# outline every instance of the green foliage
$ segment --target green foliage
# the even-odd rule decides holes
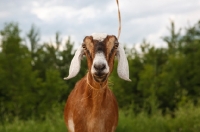
[[[192,27],[186,28],[184,32],[180,32],[183,30],[178,30],[178,33],[175,29],[175,25],[172,21],[170,29],[170,35],[162,38],[167,43],[168,47],[166,48],[156,48],[150,44],[145,41],[141,44],[141,51],[137,51],[134,47],[127,51],[128,55],[129,62],[130,76],[132,82],[125,82],[116,77],[117,75],[116,70],[114,70],[112,81],[114,83],[113,90],[118,100],[120,108],[126,109],[130,104],[134,104],[133,111],[137,113],[144,110],[151,114],[153,108],[152,104],[156,104],[156,107],[161,110],[164,115],[167,112],[172,113],[178,109],[180,105],[183,105],[189,101],[192,101],[193,104],[197,104],[200,96],[199,80],[200,76],[200,72],[199,68],[200,62],[199,60],[200,56],[200,21]]]
[[[64,121],[62,109],[60,109],[57,105],[53,110],[53,114],[49,112],[44,115],[45,117],[45,121],[37,120],[33,118],[26,121],[21,120],[17,117],[14,118],[12,123],[8,122],[7,121],[0,125],[0,131],[3,132],[59,132],[67,132],[67,130]],[[63,105],[62,107],[64,107]]]
[[[63,65],[67,65],[67,63],[60,64],[61,59],[61,51],[60,51],[52,45],[47,44],[41,45],[38,44],[39,38],[38,34],[33,26],[27,36],[30,39],[31,49],[29,50],[28,46],[24,44],[25,42],[20,35],[20,30],[17,23],[5,24],[5,28],[1,31],[2,43],[1,41],[0,62],[0,112],[1,122],[6,118],[4,117],[11,119],[16,116],[20,119],[28,119],[34,116],[44,118],[45,113],[50,110],[54,104],[61,103],[66,99],[69,92],[68,86],[61,77],[63,78],[62,74],[62,70]],[[72,45],[69,40],[67,45],[71,45],[63,50],[67,55],[71,55],[72,50]],[[69,63],[71,59],[67,59]],[[58,40],[58,33],[57,36]]]
[[[176,111],[176,116],[177,117],[173,118],[169,115],[166,115],[164,116],[158,111],[150,116],[146,113],[144,111],[137,115],[134,115],[130,112],[128,112],[120,111],[120,118],[118,127],[117,132],[124,132],[122,131],[131,132],[175,132],[179,131],[184,132],[198,132],[200,128],[200,124],[199,126],[200,120],[200,107],[195,107],[191,105],[188,103],[186,107],[180,107],[179,110]]]
[[[179,108],[180,109],[176,111],[176,118],[172,118],[169,114],[164,116],[158,111],[150,116],[144,111],[137,115],[133,114],[131,109],[124,111],[120,110],[119,115],[119,121],[118,126],[116,132],[180,132],[178,131],[185,132],[199,132],[200,126],[200,107],[194,107],[192,104],[191,106],[188,102],[187,106]],[[66,125],[65,127],[62,109],[59,109],[63,107],[64,106],[55,106],[52,112],[45,114],[45,119],[44,121],[40,121],[33,119],[29,119],[28,121],[24,121],[20,120],[16,117],[12,123],[8,122],[7,121],[0,125],[0,131],[5,132],[37,132],[67,132]]]
[[[1,31],[2,41],[1,45],[2,49],[2,51],[0,54],[0,67],[1,71],[0,78],[0,98],[1,106],[0,115],[3,119],[5,115],[16,116],[22,115],[20,116],[24,118],[29,114],[28,111],[30,111],[29,107],[26,106],[31,99],[29,95],[30,94],[31,94],[32,87],[30,87],[33,82],[35,82],[35,75],[33,71],[31,69],[31,64],[30,66],[31,61],[30,54],[28,48],[22,44],[22,40],[20,36],[20,31],[17,24],[15,24],[11,23],[6,25],[3,31]],[[27,113],[22,112],[25,110],[26,111],[27,110]]]

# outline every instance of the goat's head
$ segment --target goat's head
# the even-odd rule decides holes
[[[100,34],[93,34],[90,36],[86,36],[83,41],[83,43],[78,49],[75,54],[74,58],[72,60],[69,71],[69,76],[63,79],[69,79],[77,75],[80,69],[81,61],[82,56],[85,55],[87,59],[88,65],[88,69],[95,81],[100,82],[101,82],[105,81],[112,71],[113,69],[115,55],[118,59],[118,66],[117,70],[119,77],[125,80],[130,81],[129,76],[129,70],[128,63],[123,47],[119,45],[119,43],[117,39],[114,35]]]

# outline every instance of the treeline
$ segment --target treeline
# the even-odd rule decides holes
[[[16,116],[22,119],[27,119],[33,117],[40,118],[44,118],[46,112],[51,110],[55,105],[59,104],[63,104],[66,100],[77,79],[73,79],[69,81],[64,81],[63,77],[67,76],[68,74],[69,65],[73,56],[73,43],[68,39],[64,46],[62,46],[62,50],[60,50],[61,46],[61,39],[59,33],[56,33],[55,38],[55,44],[51,43],[40,43],[40,38],[39,31],[36,27],[32,26],[29,32],[23,38],[21,35],[21,31],[17,23],[7,23],[1,31],[1,40],[0,63],[0,115],[1,121],[7,118],[11,119]],[[80,78],[84,73],[84,67],[79,75],[75,78]]]
[[[150,114],[156,109],[160,109],[164,115],[166,113],[176,116],[173,113],[180,107],[186,105],[187,103],[191,103],[198,106],[200,94],[200,30],[200,21],[192,26],[181,29],[177,31],[175,30],[175,26],[172,21],[169,30],[169,36],[162,37],[163,41],[167,44],[167,48],[156,48],[150,44],[144,41],[140,46],[141,52],[136,51],[135,48],[127,49],[128,56],[129,60],[130,74],[132,82],[130,83],[125,82],[117,78],[113,79],[116,84],[114,90],[115,94],[118,98],[120,107],[131,107],[137,113],[144,110]]]
[[[62,80],[68,75],[69,65],[73,56],[74,50],[74,44],[69,37],[63,46],[62,40],[58,31],[55,35],[54,42],[47,42],[41,43],[39,31],[36,27],[32,26],[30,30],[25,36],[21,37],[21,31],[18,24],[14,23],[9,23],[1,30],[0,55],[0,117],[2,122],[6,119],[11,121],[14,116],[24,120],[34,117],[44,120],[46,112],[50,111],[56,106],[60,104],[63,105],[72,89],[77,81],[79,79],[85,75],[87,69],[86,60],[82,60],[82,67],[80,72],[77,77],[67,81]],[[154,109],[159,109],[164,114],[168,112],[172,114],[180,107],[188,103],[198,105],[199,101],[200,93],[200,21],[194,25],[181,30],[175,31],[174,23],[172,21],[169,36],[163,37],[163,41],[167,44],[167,48],[157,48],[153,46],[145,41],[141,42],[141,51],[137,51],[134,46],[131,48],[126,48],[129,64],[131,82],[127,82],[118,78],[116,71],[115,69],[110,78],[110,86],[116,96],[121,109],[131,109],[135,114],[145,111],[151,114]],[[117,62],[115,62],[115,67],[116,69]]]

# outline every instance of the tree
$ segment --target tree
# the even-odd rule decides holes
[[[35,82],[34,78],[34,74],[32,73],[31,66],[31,57],[30,53],[28,49],[23,43],[22,39],[20,36],[20,30],[17,23],[10,23],[5,25],[5,28],[1,31],[2,41],[1,43],[2,51],[0,55],[0,67],[1,71],[0,80],[0,89],[1,97],[0,95],[1,107],[1,112],[0,112],[2,119],[3,117],[8,115],[12,117],[13,116],[17,116],[22,117],[24,114],[24,110],[28,107],[26,106],[31,99],[31,98],[32,97],[26,95],[29,95],[30,91],[32,90],[32,86],[33,82]],[[27,98],[23,97],[27,96]]]

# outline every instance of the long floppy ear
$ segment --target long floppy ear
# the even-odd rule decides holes
[[[67,80],[76,76],[80,70],[81,62],[81,60],[83,56],[83,50],[82,46],[80,46],[75,53],[75,54],[71,62],[69,70],[69,74],[68,77],[65,77],[64,80]]]
[[[117,53],[118,63],[117,72],[119,77],[127,81],[131,81],[129,78],[129,67],[128,62],[126,57],[125,52],[122,46],[120,45],[119,44]]]

